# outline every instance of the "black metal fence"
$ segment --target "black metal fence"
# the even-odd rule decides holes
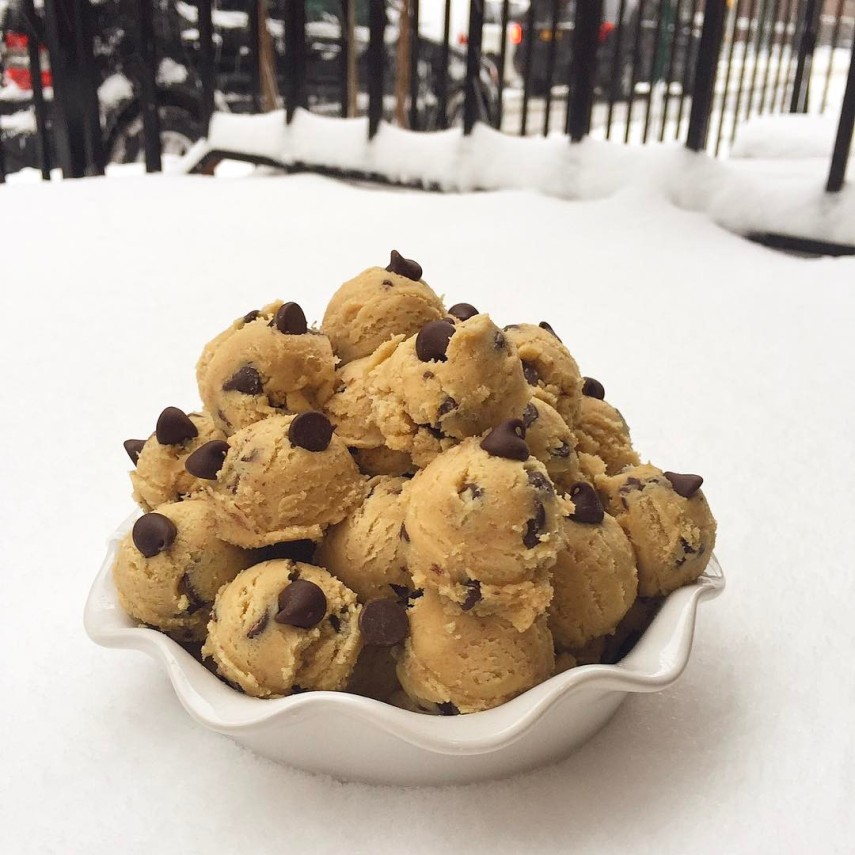
[[[627,142],[679,139],[691,149],[719,154],[733,142],[741,121],[763,113],[825,111],[840,104],[839,123],[828,172],[827,191],[835,192],[843,186],[855,119],[855,64],[852,59],[855,0],[532,0],[525,9],[515,0],[471,0],[466,29],[454,35],[451,0],[445,0],[436,32],[424,31],[426,0],[198,0],[194,4],[161,0],[46,0],[40,12],[30,0],[7,0],[17,15],[7,15],[4,37],[7,86],[0,90],[0,108],[7,116],[0,153],[0,182],[15,152],[2,93],[15,88],[12,109],[32,111],[30,156],[47,178],[55,162],[69,178],[102,173],[108,159],[142,159],[149,171],[159,171],[164,138],[203,136],[215,107],[249,113],[280,105],[290,124],[298,107],[340,116],[368,115],[368,138],[373,138],[384,118],[415,130],[439,130],[459,123],[467,135],[479,121],[516,135],[562,131],[575,143],[590,134]],[[104,95],[106,79],[127,81],[125,96],[118,105]]]

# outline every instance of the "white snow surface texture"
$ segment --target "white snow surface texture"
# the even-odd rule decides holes
[[[498,853],[759,853],[850,852],[855,835],[855,680],[853,476],[855,261],[794,259],[750,243],[638,186],[599,200],[570,202],[519,190],[456,196],[361,188],[310,175],[217,179],[165,175],[12,185],[0,190],[4,281],[0,294],[4,374],[0,464],[4,615],[0,625],[0,851],[7,853]],[[393,247],[423,263],[427,280],[451,302],[469,301],[501,323],[548,320],[628,419],[641,454],[666,469],[700,473],[719,524],[718,554],[729,581],[725,596],[701,608],[693,657],[679,684],[659,694],[631,696],[608,726],[570,758],[519,778],[455,788],[408,790],[340,783],[269,763],[196,725],[180,707],[160,666],[132,652],[99,649],[84,636],[81,610],[109,534],[131,508],[122,439],[147,435],[164,405],[197,406],[193,365],[204,343],[235,317],[276,297],[299,301],[314,320],[337,285],[371,264],[385,264]]]

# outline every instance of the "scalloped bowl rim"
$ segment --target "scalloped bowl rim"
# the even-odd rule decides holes
[[[237,738],[262,726],[292,723],[323,708],[349,718],[359,718],[416,747],[439,754],[483,754],[511,744],[532,727],[561,697],[587,691],[634,693],[658,691],[674,683],[685,669],[691,650],[698,604],[721,594],[726,583],[716,556],[712,555],[704,574],[694,583],[674,591],[665,600],[653,622],[627,657],[615,665],[582,665],[556,675],[502,705],[491,710],[454,717],[439,717],[412,712],[375,700],[344,692],[314,691],[276,699],[253,699],[227,686],[172,639],[157,630],[137,625],[119,606],[111,571],[119,543],[139,515],[138,511],[127,518],[109,539],[107,553],[87,597],[83,623],[90,638],[100,646],[139,650],[150,655],[164,666],[178,698],[189,714],[206,727]]]

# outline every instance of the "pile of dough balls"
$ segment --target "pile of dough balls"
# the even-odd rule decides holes
[[[148,440],[126,440],[134,498],[144,511],[120,545],[112,572],[119,600],[130,616],[188,646],[231,686],[257,698],[273,698],[311,690],[345,690],[421,712],[452,715],[496,707],[566,668],[621,659],[649,624],[664,596],[701,575],[714,549],[716,526],[696,475],[669,473],[640,461],[621,413],[606,401],[602,383],[581,374],[571,354],[548,323],[499,326],[466,302],[447,307],[423,279],[421,265],[393,251],[388,267],[370,267],[335,291],[318,329],[309,325],[298,303],[278,301],[240,317],[205,346],[196,368],[202,410],[163,409]]]

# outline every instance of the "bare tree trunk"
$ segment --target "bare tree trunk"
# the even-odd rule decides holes
[[[409,127],[407,105],[410,83],[410,57],[411,53],[410,36],[410,11],[409,0],[400,0],[400,10],[398,26],[398,39],[396,55],[395,116],[398,125],[405,128]]]
[[[347,60],[347,116],[354,117],[357,113],[358,72],[357,59],[357,46],[355,33],[356,25],[356,0],[350,0],[345,6],[346,19],[345,23],[346,29],[346,38],[349,49]]]
[[[266,0],[257,0],[258,8],[259,75],[261,92],[261,108],[265,113],[277,109],[279,105],[279,95],[276,68],[276,57],[271,36],[267,26],[267,9]]]

